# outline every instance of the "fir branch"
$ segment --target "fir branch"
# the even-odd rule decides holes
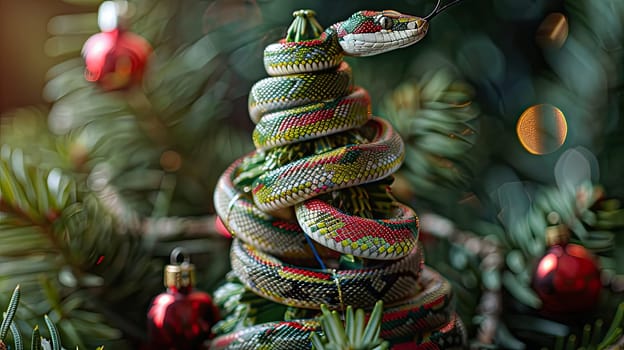
[[[3,325],[9,323],[11,324],[9,328],[12,334],[15,348],[15,350],[23,350],[24,346],[21,334],[13,319],[19,303],[20,290],[18,285],[12,295],[11,302],[9,303],[8,310],[4,315]],[[55,325],[47,315],[44,315],[44,319],[49,331],[52,344],[52,350],[61,350],[62,348],[59,333]],[[42,338],[41,338],[38,325],[35,325],[32,331],[31,340],[31,350],[42,350]],[[0,348],[6,349],[4,341],[6,336],[6,332],[5,335],[0,341]],[[99,347],[98,349],[103,349],[103,347]]]
[[[71,261],[69,254],[62,246],[58,236],[53,229],[54,224],[64,208],[76,201],[76,194],[75,183],[61,173],[59,169],[46,170],[33,167],[28,163],[20,150],[11,150],[7,145],[3,145],[0,160],[0,173],[3,173],[3,180],[0,180],[0,212],[11,214],[23,223],[35,226],[64,257],[66,261]]]
[[[173,145],[173,140],[169,128],[164,121],[159,118],[152,104],[142,90],[138,88],[134,88],[129,90],[125,95],[125,99],[128,103],[128,106],[136,117],[137,124],[143,133],[157,146],[168,148]]]
[[[118,327],[124,327],[125,332],[140,337],[135,326],[124,317],[103,318],[112,305],[118,305],[131,297],[136,304],[137,298],[146,304],[157,289],[158,275],[154,264],[134,234],[118,235],[115,229],[115,220],[101,208],[93,196],[88,194],[77,197],[75,181],[58,170],[50,170],[33,166],[22,153],[13,151],[5,145],[0,158],[0,213],[0,224],[4,240],[0,253],[8,258],[1,264],[6,267],[12,266],[3,284],[19,283],[30,289],[38,288],[28,295],[25,306],[42,305],[31,311],[31,321],[50,310],[63,321],[60,325],[64,333],[71,337],[72,342],[82,347],[86,344],[102,343],[101,339],[112,340],[121,338],[121,332]],[[117,288],[117,283],[142,280],[142,285],[129,284],[124,288]],[[113,307],[117,310],[128,308]],[[124,320],[118,323],[114,320]]]
[[[478,107],[472,102],[474,93],[468,84],[459,79],[453,71],[453,66],[430,71],[422,75],[418,80],[409,79],[392,90],[383,100],[381,115],[387,117],[406,142],[405,160],[401,173],[410,184],[410,189],[421,200],[425,200],[439,210],[447,210],[447,201],[457,199],[458,192],[468,187],[473,177],[477,164],[475,154],[477,150],[473,149],[477,142],[479,130],[476,126],[481,113]]]
[[[345,323],[342,322],[336,311],[330,311],[325,305],[321,305],[322,316],[320,316],[320,322],[324,335],[322,338],[316,331],[311,334],[311,341],[314,349],[321,350],[325,349],[358,350],[384,350],[389,348],[389,343],[379,338],[383,308],[383,301],[378,301],[375,305],[370,315],[368,323],[366,323],[363,309],[357,309],[354,314],[352,306],[348,306],[346,310]]]
[[[158,237],[160,239],[166,239],[172,237],[205,237],[224,238],[218,232],[215,225],[216,219],[216,215],[209,215],[201,217],[180,217],[146,218],[142,221],[140,232],[146,235]]]
[[[503,330],[499,329],[502,311],[502,292],[496,283],[484,283],[483,276],[484,271],[496,276],[504,281],[507,275],[514,276],[507,271],[500,277],[504,264],[504,251],[500,244],[491,239],[487,239],[471,232],[460,230],[455,227],[454,223],[447,219],[432,213],[423,213],[420,220],[422,230],[440,238],[445,239],[480,259],[481,277],[480,286],[483,290],[477,308],[478,315],[476,319],[480,320],[476,338],[480,344],[489,345],[494,344],[496,339],[505,336],[511,342],[518,342],[515,338]],[[491,226],[497,229],[498,226]]]

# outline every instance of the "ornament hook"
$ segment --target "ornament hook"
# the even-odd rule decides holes
[[[190,262],[190,257],[186,252],[184,248],[180,247],[175,247],[172,251],[170,255],[170,263],[173,265],[185,264],[189,264]],[[182,258],[182,262],[180,262],[180,258]]]
[[[98,10],[98,25],[103,32],[113,31],[120,28],[125,28],[128,23],[129,19],[134,14],[134,8],[129,4],[127,0],[109,0],[101,3]]]

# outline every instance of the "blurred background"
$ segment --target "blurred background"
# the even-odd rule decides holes
[[[76,13],[83,10],[61,1],[21,1],[1,0],[0,5],[0,41],[1,45],[0,62],[0,111],[5,112],[13,108],[44,103],[42,93],[47,70],[54,65],[63,61],[64,57],[51,57],[45,53],[45,44],[49,37],[47,29],[49,20],[56,15]]]
[[[432,10],[435,1],[414,0],[380,1],[196,0],[131,0],[120,24],[124,34],[112,41],[111,30],[98,27],[98,0],[24,1],[0,0],[0,307],[7,305],[14,286],[22,285],[22,299],[15,323],[27,335],[46,313],[57,324],[66,347],[95,348],[133,349],[146,341],[145,319],[150,300],[162,290],[162,269],[174,247],[185,247],[197,267],[197,288],[213,292],[229,269],[228,240],[217,232],[212,197],[217,178],[233,160],[253,149],[251,134],[254,127],[247,114],[247,95],[252,84],[266,76],[262,63],[263,47],[283,37],[295,9],[312,8],[323,27],[342,20],[360,9],[390,9],[423,16]],[[416,208],[422,220],[421,240],[427,251],[427,263],[452,281],[458,310],[467,327],[472,348],[574,348],[601,349],[621,343],[624,293],[623,174],[624,1],[616,0],[465,0],[432,20],[429,35],[417,45],[375,57],[347,58],[357,83],[371,92],[374,113],[388,119],[401,134],[407,145],[406,160],[393,185],[395,196]],[[559,223],[570,229],[570,243],[582,247],[576,262],[538,274],[536,267],[554,251],[546,236]],[[601,288],[565,289],[588,282]]]

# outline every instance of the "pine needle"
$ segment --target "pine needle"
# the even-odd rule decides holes
[[[38,325],[35,325],[35,326],[32,333],[31,340],[31,350],[42,350],[41,342],[41,338]]]
[[[48,328],[50,334],[50,338],[52,345],[52,350],[61,350],[60,336],[59,336],[57,328],[48,316],[49,315],[44,315],[45,322]]]
[[[12,295],[1,325],[0,326],[0,339],[5,341],[9,328],[12,323],[19,303],[20,295],[20,287],[21,286],[17,285]]]

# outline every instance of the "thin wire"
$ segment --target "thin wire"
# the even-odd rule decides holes
[[[343,298],[339,275],[336,273],[336,269],[331,269],[332,277],[337,288],[338,295],[338,299],[340,306],[341,311],[344,313],[345,308]],[[308,236],[309,235],[303,234],[312,251],[315,258],[323,270],[326,272],[327,268],[317,251],[312,241]]]
[[[342,291],[340,284],[340,276],[336,273],[336,269],[332,269],[332,276],[336,285],[337,289],[339,302],[340,304],[340,308],[343,313],[343,317],[345,317],[344,314],[345,308]]]
[[[441,0],[437,0],[436,6],[434,8],[430,14],[424,17],[425,20],[427,20],[436,14],[441,2]]]
[[[437,12],[442,12],[451,6],[452,6],[462,1],[463,0],[454,0],[454,1],[447,4],[440,8]]]
[[[327,270],[326,266],[318,253],[313,243],[309,237],[307,236],[309,235],[304,234],[304,238],[305,237],[308,244],[310,246],[314,256],[317,261],[323,270]]]
[[[438,14],[442,12],[451,6],[452,6],[458,3],[463,0],[455,0],[441,7],[439,7],[441,0],[438,0],[438,1],[434,10],[428,15],[424,18],[422,19],[427,20],[428,20],[432,18]]]

